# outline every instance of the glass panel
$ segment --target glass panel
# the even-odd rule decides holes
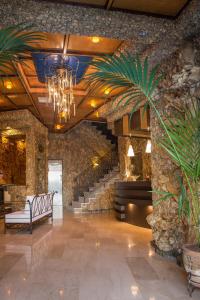
[[[53,208],[53,217],[57,219],[63,218],[63,210],[62,191],[62,161],[54,160],[49,160],[48,163],[48,191],[50,192],[55,191],[57,192],[54,197]]]

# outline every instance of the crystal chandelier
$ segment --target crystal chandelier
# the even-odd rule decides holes
[[[73,115],[74,117],[76,113],[76,109],[73,90],[75,84],[75,78],[74,74],[76,70],[74,71],[67,63],[68,57],[64,56],[66,57],[62,57],[61,62],[52,64],[51,68],[53,69],[51,72],[53,75],[46,77],[49,99],[49,103],[53,103],[54,110],[58,123],[67,122]]]

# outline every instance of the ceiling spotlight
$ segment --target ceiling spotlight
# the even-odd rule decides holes
[[[100,42],[100,38],[96,36],[95,36],[91,38],[92,42],[95,43],[99,43]]]
[[[97,110],[96,115],[96,117],[99,118],[99,112]]]
[[[13,87],[13,85],[11,81],[6,81],[4,84],[6,88],[6,89],[11,90]]]

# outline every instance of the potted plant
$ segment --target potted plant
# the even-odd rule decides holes
[[[182,190],[180,195],[174,195],[167,193],[161,198],[168,199],[176,199],[178,203],[178,212],[181,220],[187,220],[191,232],[195,233],[195,238],[192,244],[183,246],[183,259],[185,268],[189,275],[189,292],[192,293],[194,287],[200,287],[200,202],[198,189],[200,180],[200,108],[198,102],[190,104],[185,110],[183,114],[174,119],[163,119],[157,108],[154,97],[156,89],[162,78],[158,73],[158,66],[156,66],[150,71],[147,58],[142,62],[138,56],[133,57],[128,53],[122,53],[119,55],[107,56],[97,59],[93,62],[94,72],[88,75],[88,79],[92,90],[104,89],[108,88],[113,91],[124,90],[114,98],[113,105],[116,110],[121,106],[132,106],[131,116],[136,111],[138,107],[144,106],[144,110],[149,106],[154,112],[163,130],[164,136],[162,140],[159,144],[165,150],[181,171],[182,183]]]
[[[166,151],[174,162],[181,168],[182,176],[179,180],[180,186],[180,193],[177,195],[171,193],[160,191],[155,191],[156,193],[161,194],[161,197],[156,204],[157,204],[161,201],[165,201],[171,199],[176,201],[178,205],[178,213],[180,222],[187,222],[189,229],[189,237],[190,243],[183,246],[183,260],[184,266],[188,274],[188,288],[190,295],[191,295],[195,287],[200,287],[200,193],[199,195],[200,187],[200,103],[191,101],[189,107],[187,104],[185,107],[182,114],[176,115],[176,119],[167,119],[165,123],[168,133],[176,148],[174,148],[166,132],[160,144]]]

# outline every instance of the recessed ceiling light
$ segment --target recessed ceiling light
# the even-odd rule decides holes
[[[108,95],[110,93],[110,89],[108,88],[104,90],[104,94]]]
[[[6,89],[11,90],[13,87],[13,85],[11,81],[5,81],[4,86],[5,84]]]
[[[63,127],[59,124],[56,124],[55,127],[55,129],[59,130]]]
[[[92,99],[90,103],[91,107],[96,108],[96,102],[93,100]]]
[[[100,42],[100,38],[96,36],[95,36],[91,38],[92,42],[95,43],[99,43]]]

